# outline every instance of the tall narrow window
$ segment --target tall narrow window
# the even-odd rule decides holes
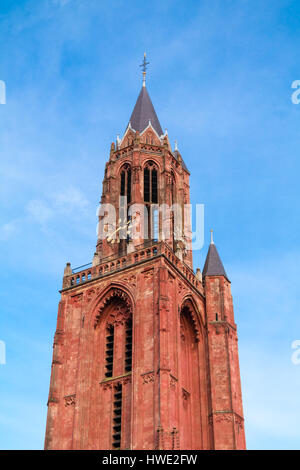
[[[157,203],[158,202],[157,185],[157,170],[154,168],[153,167],[152,173],[151,184],[152,182],[151,189],[152,201],[153,203]]]
[[[152,237],[154,241],[158,241],[159,233],[159,211],[157,207],[158,206],[154,206],[152,213],[153,226]]]
[[[130,319],[126,322],[125,331],[125,373],[130,372],[131,372],[132,368],[132,320]]]
[[[150,202],[150,172],[148,168],[146,168],[148,167],[144,168],[144,201],[146,202]]]
[[[176,201],[175,192],[176,186],[175,182],[175,178],[173,173],[172,171],[171,179],[172,177],[171,188],[171,192],[172,206],[174,205]],[[171,216],[171,230],[173,245],[174,248],[175,246],[175,226],[174,215],[174,211],[172,211]]]
[[[122,420],[122,384],[115,385],[113,400],[113,412],[112,439],[112,443],[113,449],[121,449],[121,442]]]
[[[128,232],[127,226],[131,220],[128,216],[129,206],[131,202],[131,168],[129,164],[125,164],[122,168],[120,176],[121,177],[120,184],[120,196],[126,197],[126,200],[122,200],[119,210],[119,217],[121,220],[121,224],[123,227],[119,232],[120,241],[119,246],[119,254],[121,255],[126,249],[126,243],[128,243],[130,239]]]
[[[127,203],[129,204],[131,201],[131,170],[132,169],[128,168],[127,173]]]
[[[145,235],[145,239],[151,239],[157,240],[158,238],[159,227],[158,226],[158,213],[156,214],[155,208],[151,204],[158,204],[158,170],[156,165],[153,161],[148,161],[144,169],[144,202],[146,203],[147,213],[148,211],[147,229]]]
[[[158,174],[156,166],[153,162],[149,161],[146,165],[144,169],[144,200],[145,202],[156,203],[158,202]]]
[[[128,205],[131,201],[131,169],[129,165],[125,164],[122,169],[121,174],[120,194],[122,196],[126,196]]]
[[[122,171],[121,176],[121,185],[120,194],[121,196],[125,196],[125,181],[126,175],[125,171]]]
[[[113,361],[114,341],[114,328],[111,324],[107,329],[106,344],[106,353],[105,360],[106,358],[105,369],[106,371],[104,376],[108,378],[113,376]]]

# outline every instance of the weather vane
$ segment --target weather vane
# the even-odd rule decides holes
[[[147,62],[146,59],[146,53],[144,53],[144,56],[143,63],[139,66],[142,67],[143,79],[143,86],[145,86],[146,79],[146,75],[147,65],[149,65],[150,62]]]

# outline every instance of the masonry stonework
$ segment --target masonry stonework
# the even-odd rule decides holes
[[[143,206],[177,203],[181,208],[190,201],[189,172],[178,150],[172,151],[167,133],[163,133],[146,88],[143,86],[123,138],[112,144],[109,159],[105,168],[101,207],[111,203],[115,208],[117,220],[136,221],[136,236],[121,239],[117,224],[113,230],[105,220],[105,210],[99,213],[99,236],[93,261],[87,268],[72,271],[69,262],[65,269],[54,339],[45,442],[46,449],[245,449],[245,439],[236,327],[229,281],[215,246],[211,243],[202,275],[199,270],[194,274],[191,246],[191,231],[189,215],[185,212],[185,230],[180,237],[175,236],[174,217],[172,213],[166,215],[158,211],[157,222],[150,212],[146,229],[140,217]],[[165,238],[162,233],[163,217],[171,229]],[[125,206],[121,206],[119,195],[128,197]],[[133,204],[141,205],[133,214],[129,212]],[[155,222],[157,235],[153,236]]]

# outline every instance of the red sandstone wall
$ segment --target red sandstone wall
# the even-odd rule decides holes
[[[189,413],[193,439],[189,448],[208,448],[209,444],[206,351],[203,323],[204,313],[204,299],[183,277],[178,275],[167,261],[161,257],[138,267],[132,268],[126,272],[96,281],[86,286],[79,286],[62,294],[64,308],[63,319],[63,328],[60,334],[64,341],[60,348],[60,364],[56,364],[58,380],[54,379],[57,401],[49,404],[49,419],[46,440],[48,448],[57,448],[68,449],[74,448],[107,449],[111,448],[111,416],[112,390],[109,383],[100,384],[103,379],[104,349],[105,336],[94,325],[98,310],[99,303],[112,284],[126,291],[133,303],[133,372],[124,385],[124,421],[129,419],[128,411],[131,407],[131,426],[126,431],[123,445],[136,449],[179,448],[186,442],[181,430],[186,398],[184,391],[187,385],[183,383],[182,372],[188,364],[183,364],[180,343],[180,317],[178,307],[191,294],[197,298],[197,307],[201,313],[201,318],[195,314],[198,332],[199,342],[193,345],[195,361],[199,364],[199,380],[195,377],[195,383],[190,385],[190,402],[194,399],[192,390],[200,390]],[[119,371],[116,367],[115,375],[122,374],[121,365]],[[191,378],[194,374],[191,365]]]

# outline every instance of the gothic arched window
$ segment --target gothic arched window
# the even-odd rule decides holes
[[[122,301],[116,299],[111,301],[109,308],[107,306],[109,313],[106,322],[106,333],[105,356],[105,377],[113,377],[125,374],[126,373],[131,372],[132,362],[132,320],[131,315],[126,305],[124,305]]]
[[[147,162],[144,168],[144,200],[145,202],[154,203],[158,203],[158,171],[157,167],[154,162],[150,161],[148,162]]]
[[[120,179],[120,196],[127,198],[121,201],[119,209],[119,217],[121,220],[121,225],[123,225],[123,229],[119,232],[120,240],[119,247],[120,255],[124,251],[126,251],[126,242],[129,242],[129,236],[127,232],[127,225],[130,223],[129,208],[131,201],[131,166],[127,163],[121,168]]]
[[[95,330],[96,335],[95,347],[99,358],[98,367],[100,366],[100,371],[101,383],[104,385],[103,392],[110,390],[110,398],[111,414],[108,416],[107,414],[100,417],[102,422],[106,422],[106,426],[110,427],[110,433],[103,438],[107,440],[107,448],[116,449],[123,449],[130,448],[131,430],[131,381],[132,359],[132,313],[131,302],[127,294],[118,288],[113,288],[107,295],[100,308],[99,313],[96,319]],[[107,400],[107,395],[103,395],[103,399]]]
[[[158,203],[158,169],[155,163],[149,160],[144,167],[144,202],[146,203],[146,207],[148,216],[148,220],[146,225],[147,229],[145,231],[145,238],[148,239],[157,240],[159,235],[159,215],[157,206],[153,206]]]
[[[176,182],[175,177],[173,171],[171,173],[171,201],[172,207],[176,202]],[[175,246],[175,220],[174,211],[172,211],[171,216],[171,230],[173,245],[174,248]]]
[[[131,168],[129,164],[126,164],[122,167],[121,172],[120,196],[126,196],[127,198],[127,203],[128,205],[131,201]]]

